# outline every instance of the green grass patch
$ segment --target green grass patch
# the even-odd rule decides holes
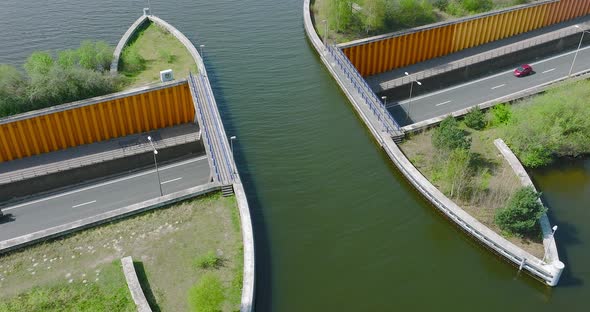
[[[183,44],[179,41],[171,34],[164,29],[150,22],[145,24],[132,39],[122,52],[120,67],[120,73],[128,79],[129,87],[139,86],[160,81],[159,72],[168,69],[173,69],[175,79],[179,79],[187,77],[189,72],[197,73],[198,68],[190,54]]]
[[[4,298],[0,303],[0,311],[7,312],[12,311],[16,312],[29,311],[123,311],[135,311],[136,308],[126,284],[120,261],[117,260],[110,264],[100,266],[98,273],[85,277],[81,277],[71,281],[63,281],[42,287],[35,287],[14,297]]]
[[[213,251],[208,251],[207,253],[200,257],[195,261],[195,263],[197,267],[202,269],[217,268],[222,265],[222,258],[219,256]]]

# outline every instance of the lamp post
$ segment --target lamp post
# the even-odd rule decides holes
[[[568,75],[568,77],[572,77],[571,76],[575,62],[583,40],[584,36],[585,33],[589,31],[583,29],[577,25],[574,26],[582,31],[582,33],[580,41],[577,49],[574,55],[574,56]]]
[[[151,5],[150,0],[148,0],[148,4],[149,14],[152,15],[151,9]]]
[[[200,45],[200,50],[201,58],[204,59],[203,50],[203,48],[206,46],[203,44]]]
[[[411,113],[411,106],[413,87],[413,83],[415,82],[419,85],[421,86],[422,84],[421,82],[411,76],[408,72],[404,72],[406,76],[409,76],[411,80],[411,84],[409,96],[408,109],[407,120],[409,120]]]
[[[387,96],[382,96],[381,98],[383,101],[384,106],[386,109],[387,100]]]
[[[158,153],[158,152],[154,145],[152,141],[151,136],[148,136],[147,138],[153,150],[154,162],[158,180],[158,184],[161,197],[162,195],[163,197],[163,192],[162,190],[161,183],[158,166],[157,165],[157,160],[156,156]]]
[[[551,239],[550,243],[551,245],[551,241],[554,242],[554,235],[558,228],[558,226],[556,225],[552,227]],[[542,261],[545,262],[545,261],[547,254],[547,250],[545,253]],[[551,246],[550,244],[549,246]]]
[[[234,163],[233,170],[233,174],[237,173],[236,172],[235,167],[236,166],[235,162],[234,151],[233,144],[234,140],[238,137],[234,136],[231,136],[230,139],[230,144],[232,156],[233,162]]]

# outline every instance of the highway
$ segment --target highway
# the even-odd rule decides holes
[[[10,206],[2,207],[5,216],[0,219],[0,241],[35,232],[41,230],[75,221],[157,197],[161,194],[158,185],[158,178],[154,168],[130,174],[63,191]],[[207,157],[203,156],[165,165],[159,168],[160,178],[163,193],[167,194],[203,184],[209,182],[210,172]]]
[[[401,126],[407,125],[435,117],[451,113],[455,111],[516,93],[567,76],[569,72],[574,56],[575,50],[530,63],[534,70],[533,74],[520,78],[513,76],[513,69],[522,64],[515,64],[512,69],[493,74],[476,80],[454,86],[434,92],[412,97],[411,101],[407,99],[389,104],[388,109]],[[574,73],[590,69],[590,47],[586,47],[579,50],[572,73]],[[414,90],[421,87],[414,83]]]

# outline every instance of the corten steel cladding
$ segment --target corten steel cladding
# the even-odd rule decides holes
[[[186,123],[193,122],[195,113],[188,84],[186,83],[109,100],[86,106],[82,106],[11,122],[0,125],[0,162],[7,161],[85,144],[97,142],[128,135],[176,125]]]
[[[430,59],[522,33],[589,14],[590,10],[590,0],[563,0],[530,5],[517,9],[505,9],[494,14],[473,18],[468,18],[436,27],[417,31],[366,43],[343,48],[343,51],[362,76],[370,76]]]

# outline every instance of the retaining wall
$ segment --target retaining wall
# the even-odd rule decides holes
[[[113,59],[111,64],[110,69],[111,74],[116,74],[118,71],[120,57],[124,48],[136,32],[148,19],[148,15],[144,14],[135,21],[128,29],[124,34],[118,43],[114,51],[113,55]]]
[[[590,0],[545,0],[450,21],[438,23],[412,29],[349,42],[339,45],[353,64],[363,76],[369,76],[420,62],[483,44],[586,15],[590,13]]]
[[[137,308],[137,312],[150,312],[152,311],[147,300],[139,282],[131,256],[128,256],[121,259],[122,266],[126,281],[134,302]]]
[[[160,84],[148,87],[143,87],[116,93],[29,112],[0,119],[0,162],[16,159],[109,139],[148,131],[190,122],[194,122],[195,114],[188,85],[186,80]]]
[[[326,57],[326,49],[315,31],[311,19],[310,6],[310,0],[304,0],[304,26],[309,39],[316,50],[319,54],[322,61],[338,83],[353,105],[355,109],[372,134],[375,139],[395,165],[414,187],[441,212],[463,230],[483,245],[493,251],[512,264],[524,270],[536,278],[554,287],[560,278],[554,266],[549,265],[527,252],[516,246],[488,228],[463,210],[443,194],[420,173],[407,158],[387,133],[376,130],[379,128],[369,116],[367,111],[366,104],[356,98],[351,91],[347,90],[343,75]]]

